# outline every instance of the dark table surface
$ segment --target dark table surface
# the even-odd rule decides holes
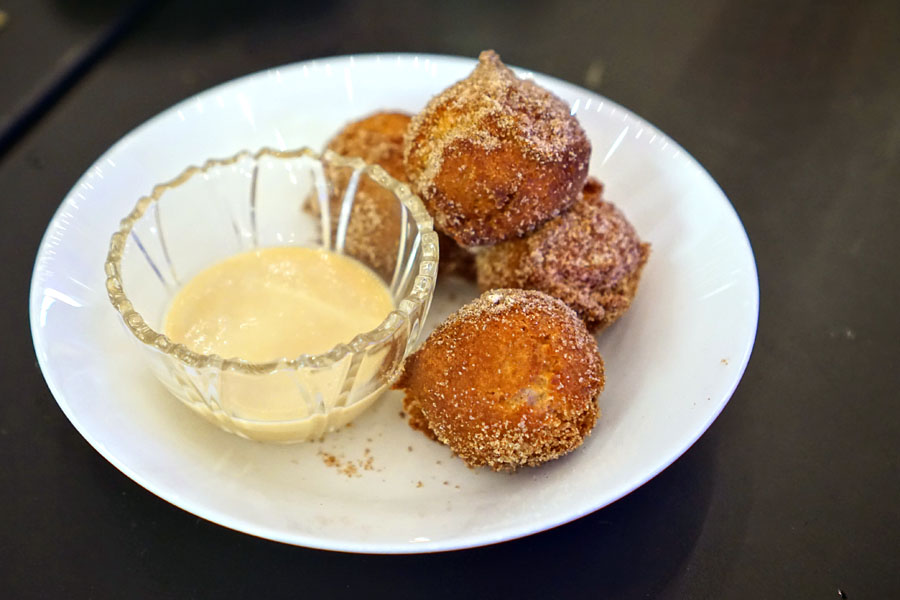
[[[537,2],[455,3],[419,0],[399,3],[222,1],[203,8],[197,2],[38,1],[0,3],[0,115],[7,138],[0,150],[2,398],[0,417],[0,590],[9,598],[314,597],[469,597],[748,598],[900,598],[900,369],[893,365],[900,349],[900,235],[900,2],[750,2],[715,0],[684,2]],[[594,89],[640,114],[677,140],[705,166],[729,196],[747,229],[759,267],[761,306],[757,343],[743,380],[722,415],[686,454],[652,481],[615,504],[555,530],[486,548],[423,556],[367,556],[310,550],[262,540],[203,521],[153,496],[113,468],[82,439],[53,401],[34,359],[26,312],[28,283],[41,234],[64,195],[92,162],[124,133],[180,99],[237,76],[302,59],[359,52],[406,51],[473,56],[491,46],[508,61]]]

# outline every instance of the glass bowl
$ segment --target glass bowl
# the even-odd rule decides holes
[[[309,149],[282,151],[264,148],[255,153],[244,151],[228,158],[208,160],[202,167],[191,166],[171,181],[155,186],[151,194],[140,199],[112,236],[105,266],[108,296],[157,378],[182,402],[224,430],[255,440],[289,442],[318,438],[357,417],[392,383],[419,336],[432,299],[437,273],[438,243],[431,219],[419,198],[380,167],[327,152],[321,155]],[[365,263],[377,241],[390,256],[371,266],[384,279],[396,306],[376,329],[362,333],[322,354],[285,357],[262,364],[236,358],[199,354],[161,334],[166,312],[175,293],[198,272],[234,254],[262,247],[293,246],[320,248],[353,255],[353,246],[367,248],[358,258]],[[396,205],[381,225],[381,237],[371,243],[359,238],[366,211],[352,209],[363,190],[370,194],[375,190]],[[384,242],[384,230],[397,238]]]

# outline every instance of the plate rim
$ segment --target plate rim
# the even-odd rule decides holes
[[[674,146],[718,193],[742,234],[740,241],[748,254],[753,280],[751,305],[747,310],[752,313],[752,333],[741,343],[739,363],[727,392],[705,422],[686,441],[683,446],[663,459],[657,468],[621,483],[605,495],[611,499],[540,521],[533,526],[495,530],[489,534],[465,534],[452,538],[450,543],[435,541],[412,543],[349,542],[303,534],[286,535],[275,528],[234,517],[223,511],[186,501],[173,491],[161,489],[150,479],[133,470],[105,447],[73,413],[63,390],[51,374],[50,368],[38,345],[46,345],[37,323],[38,293],[41,283],[38,279],[40,263],[50,245],[49,240],[72,196],[91,175],[95,167],[165,117],[186,107],[197,98],[266,77],[280,69],[363,60],[433,60],[475,65],[478,59],[462,56],[424,53],[374,52],[322,57],[282,64],[239,76],[200,91],[169,106],[135,126],[94,159],[65,195],[49,221],[38,245],[29,287],[29,321],[33,348],[43,377],[54,399],[68,420],[91,447],[128,478],[162,500],[200,518],[232,530],[281,543],[323,550],[350,553],[403,555],[451,551],[485,546],[521,538],[567,524],[621,500],[644,485],[684,455],[708,429],[726,407],[743,378],[758,335],[759,311],[759,277],[755,254],[744,224],[726,193],[700,162],[674,139],[638,114],[597,92],[535,70],[509,65],[519,74],[528,74],[562,88],[598,97],[631,120],[651,130]]]

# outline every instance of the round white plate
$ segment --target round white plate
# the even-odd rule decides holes
[[[247,76],[187,99],[134,130],[101,156],[68,194],[49,226],[38,253],[31,289],[30,316],[36,354],[50,389],[72,424],[104,457],[143,487],[185,510],[229,528],[292,544],[353,552],[410,553],[471,547],[527,535],[571,520],[609,504],[643,484],[680,456],[707,428],[724,407],[743,373],[754,341],[758,310],[758,283],[752,251],[738,217],[719,187],[692,157],[649,123],[601,96],[553,78],[520,70],[570,103],[594,145],[590,171],[606,184],[606,198],[620,206],[654,249],[631,311],[598,339],[607,366],[607,386],[599,401],[603,415],[590,438],[573,454],[538,468],[507,474],[468,469],[445,448],[409,428],[400,414],[400,394],[390,393],[354,424],[317,442],[290,446],[255,444],[217,430],[169,396],[144,367],[106,297],[103,267],[109,236],[137,199],[190,164],[260,146],[318,148],[345,122],[380,109],[419,110],[430,97],[472,70],[474,60],[424,55],[367,55],[310,61]],[[451,280],[441,282],[430,320],[432,325],[477,293],[472,286]]]

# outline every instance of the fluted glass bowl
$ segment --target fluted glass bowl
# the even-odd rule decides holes
[[[432,221],[418,197],[380,168],[327,151],[322,155],[306,148],[284,152],[266,148],[254,153],[244,151],[228,158],[208,160],[202,167],[189,167],[173,180],[154,187],[121,222],[120,229],[112,235],[105,268],[109,298],[158,379],[182,402],[223,429],[253,440],[291,442],[317,438],[357,417],[392,383],[418,337],[431,303],[437,272],[438,244]],[[237,358],[198,354],[162,334],[165,315],[176,292],[198,272],[234,254],[262,247],[291,246],[322,248],[353,255],[348,232],[357,232],[356,247],[366,246],[369,257],[376,242],[391,256],[372,266],[386,282],[396,307],[373,331],[362,332],[324,354],[287,357],[265,363],[254,363]],[[358,238],[365,211],[351,209],[364,186],[370,193],[374,186],[388,191],[388,202],[397,201],[387,230],[398,239],[368,243]],[[331,184],[341,180],[340,190]]]

